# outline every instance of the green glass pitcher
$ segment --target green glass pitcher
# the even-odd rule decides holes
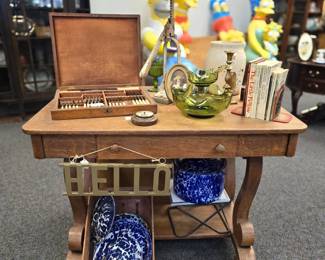
[[[215,69],[205,70],[198,70],[194,72],[189,71],[185,66],[178,64],[172,67],[166,76],[165,83],[165,88],[168,98],[175,103],[178,108],[184,113],[196,117],[212,117],[225,110],[230,105],[232,97],[233,90],[236,86],[236,73],[231,71],[231,66],[234,54],[233,52],[226,52],[227,56],[227,62],[226,64]],[[219,75],[224,71],[226,71],[224,80],[225,84],[223,86],[219,86],[217,82]]]

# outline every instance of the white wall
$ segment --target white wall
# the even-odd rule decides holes
[[[147,4],[147,0],[90,0],[91,10],[92,13],[103,14],[114,14],[118,13],[125,14],[141,14],[141,22],[142,26],[146,25],[150,16],[150,11]],[[199,5],[195,8],[190,10],[190,14],[189,15],[191,24],[190,33],[194,36],[203,36],[211,34],[210,29],[210,20],[211,14],[209,8],[209,0],[199,0]],[[241,31],[246,32],[249,20],[251,15],[250,12],[250,0],[228,0],[230,11],[235,23],[235,27]]]

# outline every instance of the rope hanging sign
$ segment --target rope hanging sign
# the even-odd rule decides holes
[[[71,196],[105,196],[109,195],[120,196],[165,196],[170,194],[170,182],[173,165],[167,163],[165,158],[156,158],[119,145],[114,145],[81,155],[77,155],[71,158],[69,162],[60,164],[64,169],[64,177],[66,188],[66,195]],[[125,150],[151,160],[152,163],[144,163],[140,164],[132,163],[90,163],[84,157],[106,150],[118,151],[118,150]]]

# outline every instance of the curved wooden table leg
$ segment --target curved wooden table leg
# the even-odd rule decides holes
[[[253,225],[249,220],[249,214],[250,208],[258,188],[260,181],[262,173],[263,159],[262,157],[252,157],[247,159],[247,163],[245,177],[239,193],[235,202],[234,210],[233,215],[233,230],[237,253],[238,259],[255,259],[255,254],[253,248],[255,237]]]
[[[87,211],[87,207],[86,202],[84,197],[79,196],[77,197],[69,197],[69,199],[71,206],[73,214],[73,224],[71,228],[69,229],[68,240],[68,246],[71,251],[81,252],[82,251],[83,239],[84,230]]]
[[[228,158],[227,160],[227,164],[225,178],[225,189],[227,192],[232,202],[235,196],[236,179],[235,170],[235,158]]]
[[[70,203],[73,215],[73,226],[69,229],[68,238],[68,247],[71,252],[68,254],[67,259],[71,258],[74,259],[72,256],[77,252],[82,252],[83,248],[83,239],[86,219],[87,211],[87,202],[86,197],[82,196],[68,196]],[[90,174],[86,169],[84,179],[85,190],[88,190],[91,182],[91,176]]]
[[[290,90],[292,91],[291,95],[292,103],[292,112],[296,117],[298,114],[298,110],[297,112],[298,106],[298,104],[299,100],[303,93],[301,90],[294,89]]]

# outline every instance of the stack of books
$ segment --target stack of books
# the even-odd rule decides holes
[[[247,81],[244,99],[243,114],[245,117],[254,118],[271,121],[278,116],[280,112],[285,83],[289,70],[281,68],[282,62],[274,60],[266,60],[262,58],[258,58],[258,59],[251,61],[248,66],[247,77]]]

